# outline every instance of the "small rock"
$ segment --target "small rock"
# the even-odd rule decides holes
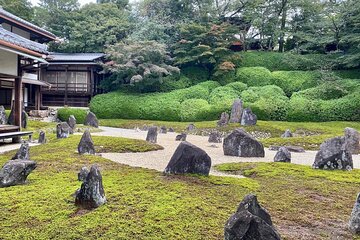
[[[224,137],[223,146],[223,150],[225,155],[233,156],[246,157],[264,157],[265,153],[264,148],[261,142],[260,142],[255,139],[243,129],[235,129],[234,131],[225,138]]]
[[[147,125],[143,125],[142,129],[140,130],[144,131],[148,131],[148,126]]]
[[[39,136],[38,143],[43,144],[45,144],[47,140],[46,139],[46,133],[44,131],[40,131]]]
[[[320,149],[316,155],[315,160],[313,164],[313,168],[318,169],[327,169],[331,170],[335,169],[352,170],[353,166],[352,154],[346,148],[345,141],[345,137],[336,137],[327,140],[320,145]]]
[[[93,141],[91,137],[90,131],[87,128],[83,134],[81,139],[78,145],[78,153],[81,154],[90,154],[94,155],[95,154],[95,150]]]
[[[78,180],[82,182],[84,182],[86,179],[90,171],[89,170],[87,167],[82,167],[79,173],[78,174]]]
[[[153,143],[157,143],[157,139],[158,129],[156,126],[153,126],[149,128],[148,131],[146,139],[146,141]]]
[[[0,171],[0,187],[6,187],[24,184],[29,174],[37,167],[36,162],[27,160],[11,160],[6,163]]]
[[[37,118],[45,118],[49,116],[49,111],[47,110],[30,110],[29,115],[29,116]]]
[[[229,122],[232,123],[240,123],[243,110],[243,104],[241,100],[240,99],[236,99],[233,104],[232,106],[231,115],[230,113],[230,118]]]
[[[68,138],[70,134],[71,130],[70,126],[65,122],[61,122],[63,123],[59,123],[56,128],[56,132],[57,136],[58,139],[63,138]]]
[[[167,128],[165,126],[161,126],[163,127],[160,127],[160,133],[163,134],[167,134]]]
[[[247,109],[244,109],[242,114],[241,121],[241,125],[245,126],[256,125],[257,121],[257,117],[252,111],[250,108],[245,108]]]
[[[84,123],[84,125],[93,127],[97,128],[99,127],[98,120],[95,114],[91,112],[89,112],[86,117]]]
[[[346,149],[349,151],[353,154],[359,154],[360,152],[360,136],[359,132],[355,129],[351,128],[345,128],[345,141]]]
[[[225,225],[224,232],[224,239],[227,240],[280,240],[281,238],[272,223],[271,217],[267,211],[259,205],[256,195],[250,194],[243,199],[238,208],[236,213],[232,215]]]
[[[177,135],[175,140],[178,141],[186,141],[187,135],[186,133],[182,133],[178,135]]]
[[[168,130],[168,132],[175,132],[175,131],[171,126]]]
[[[76,128],[76,119],[74,115],[70,115],[70,116],[67,122],[71,129],[72,129],[72,132],[73,134]]]
[[[16,154],[15,155],[12,159],[13,160],[30,160],[30,147],[28,142],[23,142],[20,147]]]
[[[281,136],[281,138],[289,138],[293,137],[293,135],[290,130],[291,129],[287,129]]]
[[[349,222],[349,227],[350,231],[354,233],[355,234],[360,234],[360,192],[357,196],[357,198],[353,208]]]
[[[291,152],[295,152],[300,153],[305,152],[305,149],[301,147],[297,146],[284,146]],[[274,151],[278,151],[281,147],[282,146],[271,146],[270,145],[269,150]]]
[[[84,208],[89,209],[96,208],[104,204],[105,204],[106,200],[105,194],[102,182],[102,176],[100,172],[100,171],[96,165],[93,165],[90,170],[90,171],[83,182],[80,189],[77,194],[75,200],[75,204]]]
[[[192,131],[196,130],[196,128],[194,124],[189,124],[187,128],[185,129],[188,131]]]
[[[211,159],[205,151],[188,142],[185,141],[180,143],[173,155],[164,172],[166,174],[199,174],[208,176],[211,166]]]
[[[280,147],[274,158],[274,162],[291,162],[291,154],[289,150],[285,147]]]
[[[0,125],[4,125],[7,124],[7,119],[5,111],[5,108],[2,106],[0,106]]]
[[[212,131],[209,135],[209,137],[208,142],[213,143],[221,143],[222,141],[222,137],[220,132],[216,131]]]
[[[28,122],[28,116],[24,109],[23,110],[21,116],[21,124],[22,128],[27,128]]]
[[[217,122],[217,126],[222,127],[228,125],[229,119],[229,114],[225,112],[224,111],[221,115],[220,120]]]

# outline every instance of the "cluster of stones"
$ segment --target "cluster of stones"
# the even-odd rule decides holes
[[[228,125],[228,123],[239,123],[244,126],[256,125],[257,121],[257,117],[252,111],[250,108],[247,108],[243,109],[243,104],[241,100],[240,99],[236,99],[233,104],[232,107],[230,116],[228,113],[224,112],[221,114],[220,119],[217,123],[218,126],[221,127]]]
[[[72,134],[75,132],[76,128],[77,121],[75,117],[72,114],[67,121],[68,122],[62,122],[57,124],[56,130],[56,134],[58,139],[64,138],[68,138],[70,134]],[[85,126],[89,126],[93,127],[98,128],[98,120],[95,114],[91,112],[89,112],[86,117],[84,123]]]
[[[36,162],[30,160],[30,148],[28,142],[24,142],[13,158],[10,161],[6,162],[0,171],[0,187],[8,187],[18,185],[25,184],[28,176],[37,166]]]

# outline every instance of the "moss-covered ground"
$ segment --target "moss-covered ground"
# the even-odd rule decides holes
[[[194,122],[197,129],[193,134],[208,134],[213,128],[223,132],[229,132],[234,129],[241,127],[245,128],[248,132],[252,133],[262,141],[265,146],[276,145],[290,145],[301,146],[308,150],[317,150],[321,143],[328,138],[343,135],[344,128],[351,127],[360,131],[360,122],[325,122],[321,123],[305,122],[292,122],[270,121],[258,121],[257,126],[248,126],[244,127],[237,124],[230,124],[225,127],[216,127],[216,121],[206,121],[202,122]],[[163,121],[141,120],[117,119],[101,119],[99,123],[103,126],[126,128],[135,128],[137,127],[141,128],[145,125],[151,125],[171,127],[175,129],[178,132],[184,131],[189,124],[189,122],[171,122]],[[296,133],[296,137],[284,139],[280,137],[286,129],[290,129],[294,133]]]

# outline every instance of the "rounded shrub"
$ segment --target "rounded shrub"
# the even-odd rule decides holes
[[[271,72],[267,69],[262,67],[242,67],[237,70],[237,80],[241,82],[245,83],[249,86],[263,86],[272,84],[272,76]]]
[[[287,116],[289,101],[288,99],[282,98],[278,98],[274,97],[270,98],[262,98],[261,96],[261,98],[254,102],[249,104],[253,112],[257,115],[258,119],[263,120],[273,120],[282,121],[286,120]]]
[[[266,85],[268,86],[258,87],[251,87],[246,90],[243,91],[240,96],[243,101],[246,102],[252,103],[256,101],[260,98],[269,99],[274,97],[277,98],[286,100],[287,98],[284,92],[280,87],[273,85]]]
[[[231,106],[235,99],[239,98],[239,95],[237,91],[230,87],[224,86],[214,89],[211,93],[209,99],[210,104],[217,106]]]
[[[236,91],[237,91],[238,94],[242,94],[240,93],[242,92],[248,88],[248,87],[245,83],[239,82],[232,82],[234,83],[227,84],[226,87],[230,87]]]
[[[68,121],[70,115],[74,115],[74,116],[76,119],[77,123],[82,124],[83,124],[87,115],[87,111],[85,109],[73,108],[66,107],[64,108],[59,108],[57,112],[58,116],[59,119],[64,122]]]
[[[208,102],[206,100],[202,99],[188,99],[181,103],[180,110],[181,121],[195,121],[208,120],[208,113],[210,110],[210,106]]]
[[[317,99],[326,100],[337,99],[345,96],[349,93],[344,87],[333,82],[329,82],[329,83],[322,84],[314,88],[310,88],[293,94],[294,97],[300,97],[308,99]]]
[[[218,82],[214,81],[207,81],[197,84],[197,86],[200,86],[205,88],[209,90],[209,92],[210,92],[216,88],[221,86]]]

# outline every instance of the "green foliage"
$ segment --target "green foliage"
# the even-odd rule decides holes
[[[34,11],[31,5],[31,2],[27,0],[0,0],[0,6],[2,6],[4,10],[8,11],[13,14],[19,17],[28,21],[32,21],[33,19],[33,15]]]
[[[181,73],[183,74],[190,79],[191,79],[192,83],[195,84],[200,82],[207,81],[209,78],[209,71],[205,68],[197,66],[190,66],[182,68],[181,69]]]
[[[232,82],[234,83],[230,83],[226,85],[226,87],[230,87],[236,91],[237,91],[239,95],[245,90],[249,87],[244,83],[240,82]]]
[[[272,77],[271,73],[268,69],[261,67],[242,67],[237,70],[237,80],[247,84],[249,86],[263,86],[272,84]]]
[[[209,117],[208,112],[210,111],[211,107],[209,103],[206,100],[202,99],[198,99],[192,98],[194,99],[189,99],[182,102],[181,105],[180,110],[181,120],[184,121],[196,121],[199,119],[203,119],[205,120]]]
[[[66,107],[64,108],[59,108],[58,111],[58,118],[62,121],[67,122],[70,116],[70,115],[74,115],[77,121],[77,123],[82,124],[83,124],[87,115],[87,111],[83,109]]]
[[[228,86],[220,86],[222,87],[215,88],[211,93],[209,98],[209,102],[213,105],[221,106],[222,107],[226,109],[227,108],[231,107],[231,106],[235,99],[239,98],[239,93],[234,89]]]
[[[338,70],[334,71],[334,74],[339,77],[346,79],[360,79],[360,69],[350,69],[346,70]]]

